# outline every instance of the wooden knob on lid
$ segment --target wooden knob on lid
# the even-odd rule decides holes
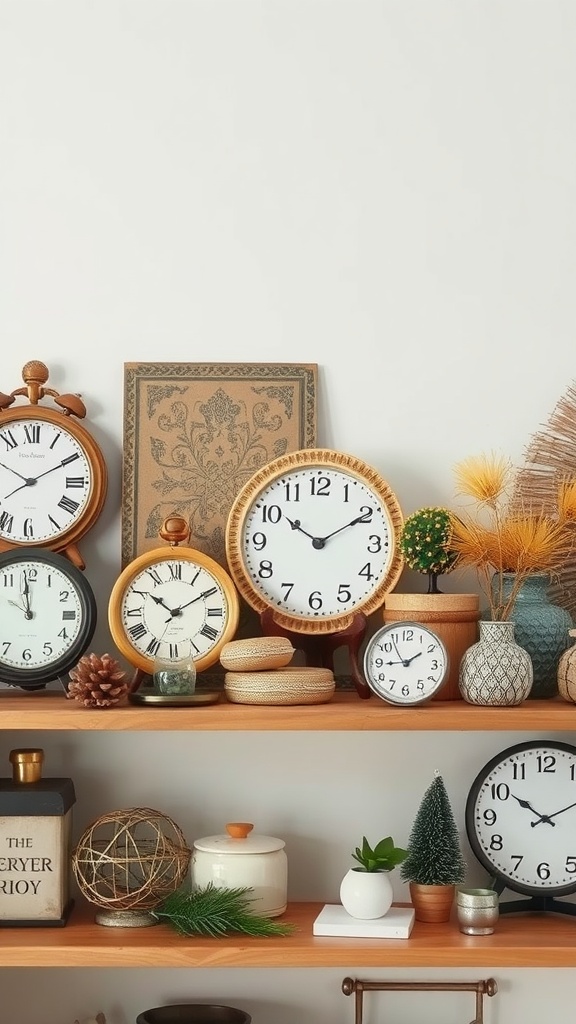
[[[253,830],[253,824],[244,822],[235,822],[226,824],[226,830],[232,838],[243,839],[247,838],[248,834]]]
[[[168,542],[171,546],[175,546],[179,543],[186,541],[190,534],[190,528],[188,522],[181,516],[174,514],[164,520],[160,529],[159,534],[162,539]]]

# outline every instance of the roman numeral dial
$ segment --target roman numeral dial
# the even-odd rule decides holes
[[[0,536],[12,543],[44,543],[65,530],[81,515],[90,496],[93,475],[88,455],[76,437],[59,425],[35,419],[14,422],[9,426],[0,427]]]
[[[113,638],[119,649],[132,664],[144,672],[151,673],[156,658],[166,662],[192,658],[198,671],[215,663],[224,644],[233,637],[237,627],[239,610],[238,596],[231,579],[221,566],[203,553],[189,548],[175,547],[157,549],[144,554],[128,565],[115,584],[109,601],[109,623]]]
[[[79,394],[62,394],[47,385],[49,369],[39,360],[31,360],[22,368],[22,379],[26,385],[0,397],[0,552],[19,547],[38,547],[65,554],[76,567],[84,569],[84,562],[77,543],[93,525],[102,511],[107,491],[107,470],[102,451],[90,432],[81,422],[87,410]],[[22,398],[27,394],[28,404],[22,404]]]

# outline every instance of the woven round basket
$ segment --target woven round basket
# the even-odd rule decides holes
[[[226,672],[225,677],[224,691],[228,700],[234,703],[249,704],[290,705],[318,704],[328,702],[334,694],[335,684],[333,672],[329,669],[310,667],[288,667],[269,671],[247,672]]]
[[[258,671],[284,667],[288,665],[294,654],[294,649],[289,639],[281,636],[264,636],[231,641],[224,645],[220,655],[220,662],[225,669],[233,671]]]

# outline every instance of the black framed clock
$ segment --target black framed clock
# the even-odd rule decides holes
[[[66,675],[84,653],[94,633],[97,619],[96,601],[91,587],[84,574],[63,555],[40,548],[29,548],[0,552],[0,681],[21,688],[39,688],[49,682]]]
[[[181,516],[172,516],[165,521],[159,535],[169,543],[144,553],[128,564],[117,579],[110,596],[108,610],[109,625],[114,642],[129,663],[142,672],[151,674],[157,661],[166,663],[192,659],[198,672],[216,663],[223,645],[234,638],[239,618],[239,598],[233,582],[227,572],[214,560],[201,551],[177,545],[189,536],[189,526]]]
[[[107,491],[107,470],[102,451],[90,433],[78,420],[85,415],[85,405],[77,394],[63,395],[45,386],[49,371],[43,363],[33,360],[25,365],[22,372],[25,385],[8,395],[0,395],[0,551],[18,547],[41,547],[65,553],[81,569],[85,565],[76,544],[94,524],[102,511]],[[28,396],[29,405],[13,406],[17,396]],[[48,395],[54,400],[55,406],[40,406],[39,401]]]
[[[500,911],[547,910],[576,915],[576,904],[559,902],[558,898],[576,893],[576,746],[556,740],[538,739],[518,743],[499,752],[483,767],[472,784],[467,800],[465,813],[467,833],[473,853],[494,879],[494,887],[500,892],[507,888],[529,898],[500,903]]]
[[[384,700],[395,705],[410,706],[422,704],[438,692],[445,680],[449,669],[449,660],[446,648],[440,637],[426,625],[415,621],[404,620],[382,626],[370,637],[364,652],[363,667],[366,680],[372,691]]]
[[[403,519],[399,503],[389,484],[376,469],[356,457],[328,449],[305,449],[277,458],[252,476],[239,493],[229,513],[226,534],[226,549],[230,572],[243,598],[260,613],[271,610],[278,624],[296,632],[322,634],[334,633],[349,626],[356,612],[367,615],[382,605],[386,594],[399,579],[403,564],[398,542]]]

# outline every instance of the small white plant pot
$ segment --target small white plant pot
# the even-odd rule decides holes
[[[340,898],[342,905],[349,915],[355,918],[365,920],[381,918],[387,913],[393,903],[393,888],[387,871],[367,872],[350,868],[340,884]]]

